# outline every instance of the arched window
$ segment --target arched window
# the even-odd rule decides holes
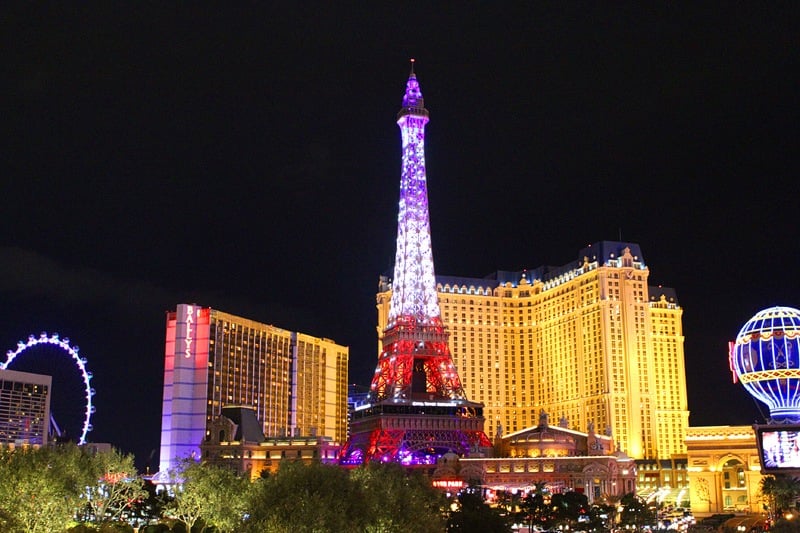
[[[744,465],[740,460],[733,458],[725,462],[722,467],[723,479],[723,489],[740,489],[746,487],[746,482]]]

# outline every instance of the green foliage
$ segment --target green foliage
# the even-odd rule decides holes
[[[363,515],[359,508],[361,495],[351,481],[347,471],[338,467],[314,463],[307,465],[301,462],[283,462],[277,473],[258,480],[254,483],[250,505],[249,531],[258,532],[266,531],[273,532],[319,532],[364,531]]]
[[[511,517],[501,515],[500,510],[491,507],[484,502],[479,489],[469,488],[461,492],[458,498],[458,509],[450,513],[447,523],[446,532],[470,533],[501,532],[511,531]]]
[[[80,498],[86,487],[95,481],[92,477],[92,457],[83,450],[72,444],[68,444],[59,447],[5,449],[0,452],[0,500],[0,517],[4,517],[3,531],[10,533],[22,532],[31,533],[51,533],[65,530],[73,524],[73,518],[81,503]]]
[[[96,533],[97,529],[92,526],[85,524],[79,524],[75,526],[68,529],[66,533]]]
[[[151,524],[140,528],[139,533],[168,533],[171,529],[165,524],[161,523],[159,524]]]
[[[589,509],[589,521],[586,525],[587,530],[599,530],[609,529],[611,524],[613,524],[613,519],[616,513],[616,508],[612,505],[608,503],[599,503],[601,504],[592,505]]]
[[[181,481],[176,487],[173,500],[166,504],[166,512],[184,524],[186,530],[189,531],[197,525],[201,532],[211,525],[220,533],[234,532],[241,524],[246,512],[247,497],[250,486],[249,480],[222,466],[198,463],[187,459],[175,473]]]
[[[133,475],[133,457],[114,451],[93,454],[82,448],[70,444],[57,447],[0,450],[0,533],[103,533],[132,532],[131,526],[114,518],[155,505],[164,509],[164,517],[170,525],[148,526],[141,531],[162,531],[202,533],[267,532],[326,532],[359,531],[369,533],[398,533],[402,532],[437,533],[445,530],[447,503],[443,495],[432,487],[429,480],[418,472],[409,472],[399,465],[372,464],[353,470],[317,463],[285,462],[276,474],[264,476],[254,483],[224,467],[187,461],[174,473],[182,483],[176,484],[172,495],[150,493],[149,487]],[[479,530],[504,531],[507,524],[504,518],[481,501],[463,511],[460,529]],[[96,517],[103,520],[78,524],[75,516]]]
[[[357,490],[363,494],[363,508],[366,520],[365,531],[379,533],[414,531],[420,533],[430,532],[434,533],[443,531],[445,525],[443,511],[447,503],[442,493],[431,486],[430,481],[417,472],[408,473],[401,465],[373,463],[361,467],[351,472],[351,479],[357,485]]]
[[[408,473],[401,466],[393,464],[372,464],[350,471],[338,467],[314,463],[284,462],[276,474],[263,477],[255,482],[250,505],[250,518],[247,522],[247,530],[254,532],[313,532],[317,533],[351,531],[378,533],[409,532],[438,533],[444,530],[443,506],[446,502],[441,494],[432,487],[427,479],[416,473]]]
[[[787,520],[782,518],[778,519],[770,529],[770,533],[796,533],[800,531],[800,523],[796,520]]]
[[[99,522],[114,522],[119,521],[125,511],[129,511],[134,507],[135,503],[146,498],[149,494],[144,488],[144,481],[138,476],[134,463],[134,457],[113,449],[109,452],[98,452],[93,458],[93,476],[97,481],[87,488],[87,505],[89,513]]]
[[[576,523],[579,515],[584,514],[588,512],[588,499],[586,495],[573,491],[555,494],[551,498],[551,506],[553,509],[553,519],[558,523]]]
[[[797,500],[800,496],[800,479],[786,475],[776,475],[774,476],[766,476],[761,479],[760,488],[762,495],[767,502],[771,513],[778,514],[795,506]]]
[[[133,533],[134,531],[133,527],[125,522],[105,522],[100,524],[97,530],[100,533]]]
[[[620,499],[620,504],[623,509],[621,515],[621,524],[638,525],[648,524],[654,520],[654,515],[649,509],[644,501],[633,493],[627,493]]]

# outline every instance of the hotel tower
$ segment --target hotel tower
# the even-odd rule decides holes
[[[514,432],[536,425],[542,409],[556,419],[565,419],[571,428],[584,432],[590,423],[601,433],[612,435],[619,448],[635,459],[669,459],[672,454],[687,453],[684,442],[688,418],[681,308],[673,290],[647,284],[650,272],[638,244],[601,241],[579,251],[577,259],[563,266],[516,272],[499,271],[485,278],[436,277],[436,290],[444,324],[451,335],[451,353],[459,374],[463,377],[467,396],[485,405],[486,429],[490,436]],[[385,350],[386,340],[382,333],[392,319],[391,308],[397,283],[384,277],[377,296],[379,352]]]
[[[222,413],[222,407],[236,406],[253,408],[266,436],[311,436],[328,437],[341,444],[347,436],[347,398],[349,349],[330,340],[286,330],[198,305],[182,304],[166,315],[166,341],[159,476],[167,474],[181,458],[199,457],[201,442],[207,439],[208,424]]]

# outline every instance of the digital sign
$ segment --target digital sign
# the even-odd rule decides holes
[[[773,473],[800,472],[800,424],[772,424],[768,425],[758,425],[754,426],[760,461],[763,473]]]

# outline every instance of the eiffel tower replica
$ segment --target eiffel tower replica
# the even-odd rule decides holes
[[[366,403],[355,410],[351,420],[350,438],[340,453],[340,465],[355,466],[374,461],[399,463],[411,467],[434,465],[443,454],[452,453],[465,457],[492,446],[484,432],[483,404],[471,402],[467,399],[449,350],[447,332],[442,321],[436,290],[430,231],[424,147],[424,130],[429,118],[411,60],[411,72],[397,120],[402,135],[402,161],[396,254],[388,323],[383,335],[383,345]]]

